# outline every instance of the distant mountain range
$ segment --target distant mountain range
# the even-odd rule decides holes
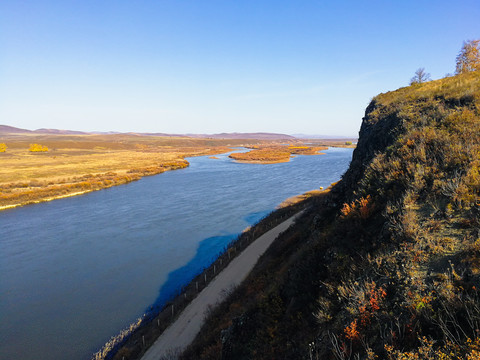
[[[34,130],[30,130],[18,128],[6,125],[0,125],[0,135],[15,134],[47,134],[70,135],[85,135],[89,133],[78,131],[65,130],[51,129],[45,129],[45,128]]]
[[[87,132],[67,130],[51,129],[47,129],[43,128],[35,130],[30,130],[18,128],[6,125],[0,125],[0,135],[19,134],[29,134],[36,135],[34,134],[55,135],[90,135],[101,134],[103,135],[118,134],[144,136],[183,137],[202,138],[225,139],[259,139],[263,140],[290,139],[292,140],[296,138],[290,135],[275,133],[267,133],[263,132],[251,133],[231,133],[209,134],[177,134],[155,133],[143,133],[131,132],[127,133],[111,132]]]
[[[30,134],[33,135],[39,134],[48,135],[113,135],[118,134],[138,136],[150,136],[173,137],[209,138],[216,139],[248,139],[271,140],[284,140],[307,139],[355,139],[355,137],[341,136],[318,135],[300,134],[296,134],[290,135],[278,133],[257,132],[251,133],[240,133],[236,132],[230,133],[208,134],[178,134],[156,133],[147,133],[129,132],[125,133],[117,132],[86,132],[69,130],[51,129],[42,128],[35,130],[30,130],[18,128],[6,125],[0,125],[0,135]]]
[[[349,139],[349,140],[354,139],[354,140],[358,139],[358,136],[354,136],[336,135],[330,135],[302,134],[293,134],[290,136],[292,136],[299,139],[320,139],[324,140],[328,139],[330,140]]]
[[[275,133],[267,133],[263,132],[251,133],[239,133],[233,132],[235,133],[230,133],[210,134],[212,135],[204,134],[187,134],[186,136],[192,137],[203,138],[227,139],[257,139],[265,140],[288,139],[295,139],[295,137],[290,135]]]

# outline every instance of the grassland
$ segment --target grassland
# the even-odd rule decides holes
[[[72,196],[134,181],[144,176],[159,174],[165,171],[183,168],[189,165],[185,157],[217,154],[231,151],[230,146],[253,145],[261,142],[256,140],[223,140],[162,137],[127,135],[9,135],[0,136],[0,143],[7,144],[7,151],[0,153],[1,168],[0,173],[0,209]],[[49,151],[41,152],[28,151],[31,143],[48,147]]]

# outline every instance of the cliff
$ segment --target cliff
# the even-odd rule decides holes
[[[261,259],[246,281],[229,295],[228,299],[211,312],[201,334],[183,355],[183,359],[475,359],[480,353],[480,72],[466,74],[411,86],[376,96],[367,108],[363,119],[358,143],[350,167],[341,180],[328,191],[305,201],[307,210],[301,219],[278,239]]]

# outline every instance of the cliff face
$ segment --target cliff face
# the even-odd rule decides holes
[[[367,108],[350,168],[330,191],[306,202],[308,209],[301,220],[274,243],[245,282],[212,312],[202,334],[182,357],[186,359],[341,359],[357,358],[422,359],[450,359],[477,358],[480,352],[480,73],[476,72],[404,88],[375,97]]]
[[[395,113],[390,114],[377,121],[372,121],[371,114],[375,111],[379,111],[380,104],[374,98],[367,108],[362,123],[359,134],[359,140],[353,155],[352,161],[348,170],[344,177],[343,188],[346,191],[355,189],[355,185],[362,176],[366,165],[372,160],[376,153],[384,151],[388,146],[392,144],[397,137],[400,120]]]
[[[454,113],[459,114],[465,110],[472,111],[478,110],[479,82],[477,72],[403,88],[396,91],[378,95],[371,102],[367,108],[360,128],[358,145],[354,152],[351,164],[343,179],[342,190],[348,192],[357,188],[357,182],[362,178],[366,167],[376,154],[385,153],[386,149],[413,127],[420,131],[424,128],[441,125],[444,120],[449,120]],[[444,127],[444,131],[458,131],[452,128]],[[469,119],[463,124],[468,127]]]

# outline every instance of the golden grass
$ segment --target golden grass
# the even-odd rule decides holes
[[[296,195],[285,200],[277,207],[279,209],[287,207],[301,202],[309,198],[313,197],[317,197],[321,195],[323,196],[330,192],[330,187],[324,191],[322,186],[320,189],[316,190],[312,190],[299,195]]]
[[[255,163],[268,164],[286,162],[290,161],[291,155],[315,155],[322,154],[318,152],[329,148],[322,146],[305,146],[283,145],[276,145],[274,146],[270,145],[264,146],[260,145],[252,147],[254,149],[245,153],[234,153],[228,156],[238,162],[249,163]]]
[[[266,149],[255,149],[245,153],[234,153],[228,156],[235,160],[240,162],[251,163],[261,163],[266,164],[286,162],[290,161],[290,152],[280,149],[272,149],[268,148]]]
[[[11,135],[2,139],[8,146],[6,151],[0,154],[1,167],[0,172],[0,210],[15,206],[61,198],[122,184],[137,180],[144,176],[158,174],[168,170],[182,168],[188,166],[185,157],[223,153],[231,150],[227,145],[238,146],[242,144],[237,141],[179,138],[166,138],[143,136],[132,136],[120,135],[116,136],[88,135],[77,136],[65,135],[20,135]],[[44,144],[49,148],[49,152],[31,152],[28,145],[33,142]]]
[[[452,77],[448,77],[441,79],[413,85],[377,95],[374,99],[386,106],[394,102],[405,102],[415,100],[424,100],[428,98],[435,98],[460,99],[471,96],[478,98],[478,89],[480,85],[480,71],[475,71],[462,74]]]
[[[189,166],[188,162],[183,159],[184,154],[180,153],[144,152],[121,150],[112,150],[100,152],[90,152],[71,150],[65,150],[56,156],[55,152],[43,153],[30,153],[20,150],[16,150],[2,155],[2,170],[0,174],[0,206],[17,205],[48,200],[105,188],[137,180],[143,176],[157,174],[167,170]]]

